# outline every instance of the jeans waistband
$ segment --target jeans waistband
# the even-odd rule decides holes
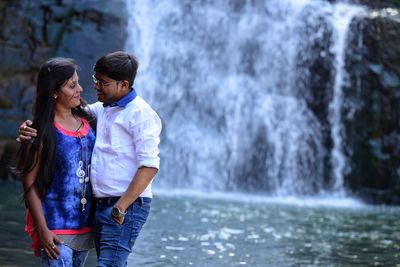
[[[103,198],[94,198],[96,205],[101,206],[110,206],[115,204],[120,198],[121,197],[107,197]],[[142,197],[139,197],[131,204],[135,203],[139,203],[141,207],[143,202],[143,201]]]

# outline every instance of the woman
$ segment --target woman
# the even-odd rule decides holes
[[[66,266],[83,266],[89,251],[94,246],[91,231],[93,217],[91,203],[90,164],[91,156],[95,140],[95,135],[89,124],[93,119],[82,108],[86,105],[80,96],[82,88],[79,84],[79,78],[76,71],[77,67],[73,60],[65,58],[53,58],[45,63],[39,71],[36,97],[33,114],[33,127],[38,130],[38,135],[33,143],[23,142],[18,164],[18,169],[22,175],[24,197],[27,207],[27,224],[25,229],[34,241],[32,245],[36,255],[41,256],[43,266],[58,266],[62,262]]]

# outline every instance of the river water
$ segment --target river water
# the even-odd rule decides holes
[[[278,199],[244,195],[231,195],[227,194],[208,196],[194,192],[164,192],[156,190],[151,214],[135,246],[134,252],[130,257],[128,266],[218,266],[274,266],[278,267],[291,266],[400,266],[400,229],[398,221],[400,208],[378,206],[367,206],[353,200],[315,199]],[[0,266],[38,266],[39,262],[28,248],[30,241],[23,231],[24,221],[24,208],[20,200],[20,189],[17,183],[2,182],[0,190],[1,199],[0,212],[0,234],[2,241],[0,247]],[[86,266],[95,266],[95,254],[93,250]]]

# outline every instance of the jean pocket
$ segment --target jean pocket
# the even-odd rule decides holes
[[[120,226],[122,225],[118,223],[118,222],[113,219],[112,214],[112,210],[113,206],[109,207],[107,207],[102,209],[101,211],[97,210],[95,211],[99,213],[97,217],[99,217],[100,221],[100,223],[105,224]]]

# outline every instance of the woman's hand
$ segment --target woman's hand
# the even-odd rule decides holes
[[[39,240],[41,244],[43,251],[46,253],[49,258],[54,259],[52,260],[57,259],[60,254],[59,248],[57,246],[58,244],[62,244],[63,242],[59,237],[48,229],[44,229],[42,230],[38,230]]]

